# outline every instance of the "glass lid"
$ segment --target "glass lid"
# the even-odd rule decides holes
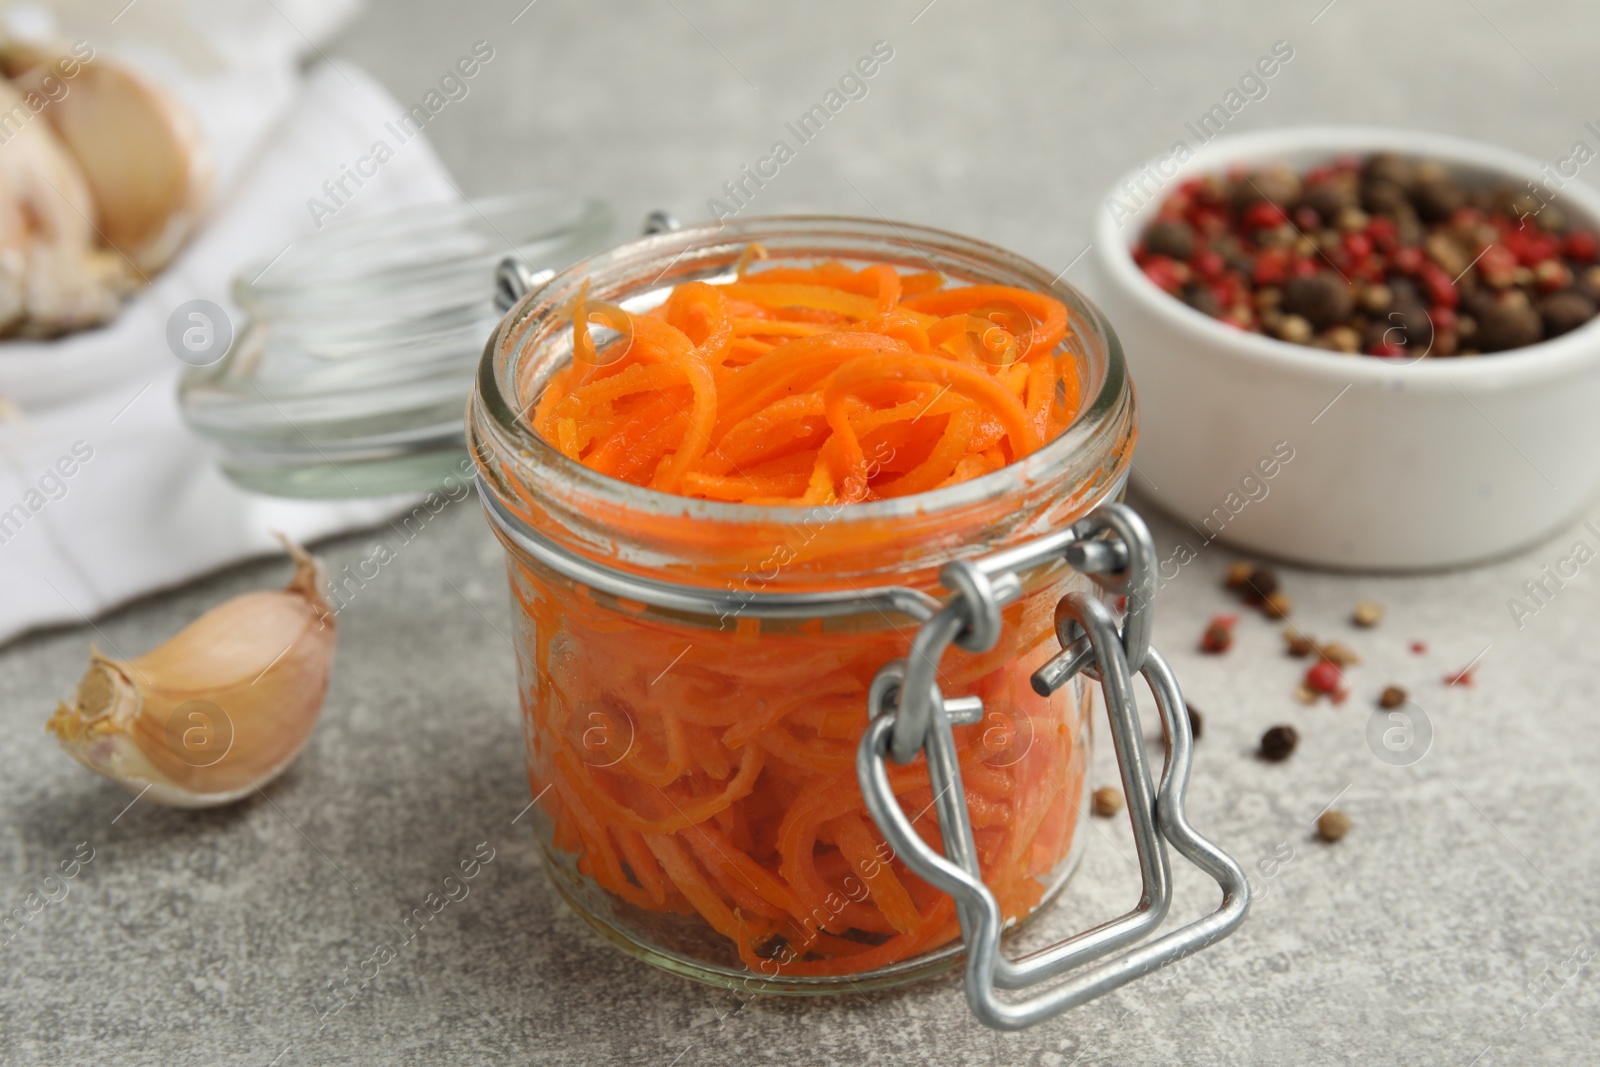
[[[180,407],[189,426],[217,447],[226,476],[245,488],[277,496],[321,498],[363,497],[436,488],[449,473],[460,474],[466,454],[462,418],[482,349],[504,312],[496,300],[497,280],[509,270],[524,286],[543,271],[557,271],[607,246],[613,223],[603,204],[553,192],[531,192],[463,202],[419,205],[384,215],[329,226],[276,260],[243,270],[231,290],[246,322],[221,360],[188,370],[179,388]]]

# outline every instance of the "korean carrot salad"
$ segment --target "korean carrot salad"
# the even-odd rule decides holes
[[[555,854],[607,893],[617,913],[696,944],[714,941],[728,964],[794,977],[856,974],[891,965],[946,944],[960,934],[951,900],[910,873],[881,837],[862,801],[854,767],[871,679],[885,662],[905,655],[915,624],[883,617],[789,623],[732,615],[696,629],[642,606],[607,599],[528,562],[513,562],[532,781]],[[1038,450],[1070,425],[1081,404],[1077,363],[1058,351],[1069,329],[1067,307],[1040,293],[995,285],[947,285],[941,274],[835,262],[761,268],[753,245],[728,283],[684,282],[650,312],[634,313],[580,295],[571,306],[573,358],[527,398],[533,430],[568,458],[616,479],[678,496],[749,505],[835,508],[927,492],[994,472]],[[1028,676],[1057,649],[1050,620],[1060,584],[1030,590],[1006,608],[1002,642],[983,655],[951,650],[939,668],[942,692],[982,696],[985,720],[955,730],[984,875],[1009,919],[1033,910],[1067,857],[1084,783],[1083,710],[1072,686],[1050,699],[1033,694]],[[927,771],[921,758],[888,771],[899,801],[926,840],[940,847]]]

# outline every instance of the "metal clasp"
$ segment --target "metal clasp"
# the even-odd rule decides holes
[[[1019,1030],[1064,1012],[1228,937],[1242,922],[1249,907],[1249,886],[1238,863],[1191,828],[1183,809],[1193,743],[1182,695],[1167,663],[1150,644],[1155,554],[1148,529],[1132,508],[1106,504],[1067,529],[991,556],[950,564],[940,579],[955,595],[921,625],[907,658],[883,666],[869,691],[870,723],[858,748],[857,769],[862,795],[882,834],[912,871],[954,898],[966,948],[965,985],[969,1007],[982,1022],[998,1029]],[[982,881],[951,726],[981,720],[983,709],[979,697],[945,698],[935,682],[938,662],[951,643],[977,653],[993,648],[1000,636],[1002,606],[1021,596],[1023,573],[1062,560],[1128,603],[1121,628],[1102,600],[1075,593],[1062,598],[1056,610],[1056,632],[1063,651],[1033,675],[1033,687],[1042,695],[1053,693],[1080,671],[1102,686],[1141,870],[1142,892],[1138,905],[1121,917],[1014,961],[1000,954],[1003,917],[995,897]],[[1167,844],[1215,880],[1223,893],[1219,908],[1206,917],[1147,942],[1162,923],[1172,902]],[[944,848],[942,857],[918,835],[891,790],[885,761],[907,762],[925,752]],[[1141,673],[1155,697],[1167,745],[1159,791],[1153,784],[1145,757],[1133,679]],[[1028,989],[1091,963],[1096,964],[1040,993],[1019,1001],[1002,1001],[996,991]]]

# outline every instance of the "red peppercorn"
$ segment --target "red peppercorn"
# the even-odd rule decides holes
[[[1518,264],[1518,256],[1505,244],[1495,243],[1487,246],[1478,260],[1477,265],[1480,274],[1493,285],[1509,284],[1510,278]]]
[[[1431,302],[1451,308],[1458,306],[1460,299],[1460,293],[1450,274],[1436,264],[1430,262],[1423,267],[1421,277],[1422,284]]]
[[[1306,686],[1315,692],[1323,694],[1333,694],[1338,692],[1342,679],[1342,673],[1338,665],[1328,660],[1320,660],[1307,670],[1304,680]]]
[[[1207,279],[1214,279],[1221,274],[1225,266],[1225,262],[1220,254],[1212,250],[1207,249],[1200,252],[1193,257],[1192,264],[1197,274],[1201,277]]]
[[[1406,356],[1409,352],[1405,346],[1391,341],[1380,340],[1368,347],[1366,351],[1368,355],[1379,357],[1394,358]]]
[[[1378,216],[1371,219],[1367,228],[1367,233],[1380,250],[1386,252],[1392,251],[1397,240],[1397,227],[1395,221],[1385,216]]]
[[[1197,208],[1192,214],[1191,221],[1194,226],[1203,233],[1209,236],[1214,236],[1225,232],[1228,228],[1227,220],[1223,213],[1213,208]]]
[[[1203,633],[1200,644],[1201,650],[1210,653],[1219,654],[1227,651],[1233,645],[1233,629],[1239,618],[1236,614],[1216,615],[1208,624]]]
[[[1534,267],[1539,263],[1559,256],[1561,251],[1561,239],[1540,230],[1533,229],[1521,231],[1521,239],[1513,247],[1521,266]]]
[[[1279,286],[1287,279],[1290,260],[1290,251],[1283,247],[1272,247],[1260,251],[1255,257],[1252,270],[1253,281],[1258,286]]]
[[[1453,332],[1457,330],[1459,325],[1459,317],[1455,307],[1437,304],[1430,307],[1428,311],[1436,333],[1448,331]]]
[[[1593,232],[1585,231],[1575,231],[1566,237],[1563,251],[1566,256],[1581,263],[1593,262],[1600,254],[1600,243]]]
[[[1354,259],[1364,259],[1373,253],[1373,243],[1370,237],[1364,232],[1352,232],[1344,235],[1342,243],[1345,251]]]
[[[1158,286],[1169,293],[1176,295],[1188,279],[1189,272],[1186,266],[1164,256],[1152,256],[1143,268],[1148,278]]]
[[[1411,653],[1419,655],[1427,653],[1427,646],[1425,642],[1419,641],[1414,641],[1409,645]]]
[[[1322,268],[1319,264],[1323,262],[1320,257],[1316,259],[1295,259],[1291,265],[1290,274],[1294,277],[1308,277],[1319,273]]]
[[[1294,224],[1303,231],[1309,231],[1317,229],[1322,225],[1322,218],[1315,209],[1309,206],[1303,205],[1295,209],[1293,216]]]
[[[1422,249],[1414,246],[1406,246],[1396,249],[1392,257],[1392,264],[1400,271],[1407,274],[1414,274],[1421,270],[1426,260]]]
[[[1279,206],[1268,201],[1257,201],[1246,208],[1242,217],[1243,225],[1249,229],[1274,228],[1282,224],[1286,217]]]

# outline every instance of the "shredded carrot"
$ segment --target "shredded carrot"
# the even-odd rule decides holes
[[[662,306],[638,316],[580,294],[573,306],[574,362],[550,381],[535,403],[534,428],[570,457],[615,477],[675,494],[724,501],[774,504],[847,503],[920,492],[990,472],[992,465],[967,462],[997,447],[1003,463],[1020,460],[1060,433],[1078,412],[1077,366],[1057,351],[1069,325],[1066,308],[1052,297],[992,284],[942,288],[937,274],[901,274],[884,263],[854,271],[840,263],[750,270],[766,252],[751,245],[737,266],[737,280],[718,286],[696,281],[677,286]],[[895,459],[869,470],[864,445],[887,442]],[[597,350],[592,329],[597,324],[623,334]],[[779,470],[752,469],[780,457],[788,462]]]
[[[887,966],[946,944],[960,934],[951,900],[916,877],[882,839],[866,810],[853,769],[870,683],[882,663],[905,654],[909,632],[889,625],[833,629],[816,620],[785,626],[737,616],[717,630],[693,629],[640,605],[604,601],[514,555],[511,579],[522,632],[530,776],[553,848],[575,856],[576,869],[610,893],[634,924],[702,922],[727,945],[724,962],[770,976],[847,975]],[[569,457],[607,475],[681,496],[755,505],[844,504],[923,493],[987,474],[1033,453],[1068,427],[1081,404],[1076,360],[1061,348],[1069,326],[1066,307],[1045,295],[990,285],[947,286],[940,274],[829,262],[756,268],[768,253],[750,245],[728,284],[683,283],[655,310],[635,315],[580,294],[571,307],[574,357],[531,401],[533,428]],[[982,696],[988,719],[954,731],[981,864],[1008,920],[1034,909],[1069,850],[1084,770],[1080,714],[1070,688],[1049,699],[1034,695],[1027,676],[1056,649],[1049,621],[1058,589],[1047,586],[1008,606],[1002,645],[980,656],[954,650],[940,667],[943,691]],[[941,849],[928,774],[921,760],[889,769],[891,784],[919,834]]]

